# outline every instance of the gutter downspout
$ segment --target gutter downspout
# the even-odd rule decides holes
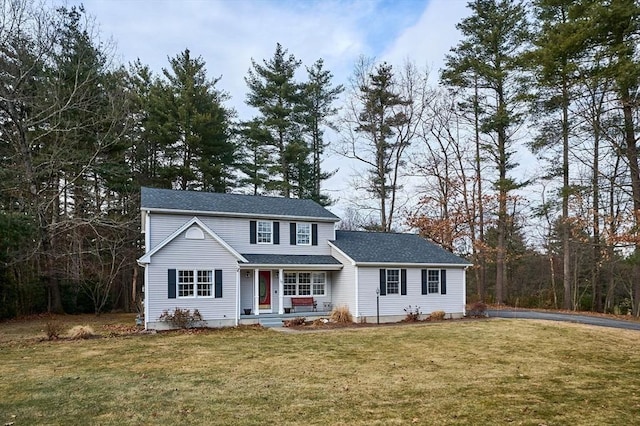
[[[147,300],[149,294],[148,282],[149,284],[149,264],[144,264],[144,274],[143,299],[144,325],[145,330],[148,330],[148,324],[150,319],[149,312],[149,304]],[[145,226],[145,254],[151,250],[151,215],[149,211],[146,211]]]
[[[361,315],[359,307],[359,300],[360,296],[359,291],[360,286],[359,285],[359,270],[358,266],[354,266],[355,272],[355,310],[356,316],[354,317],[358,318],[358,322],[360,319]]]

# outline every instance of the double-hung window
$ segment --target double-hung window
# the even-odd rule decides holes
[[[257,221],[257,240],[258,244],[272,244],[272,222],[268,221]]]
[[[439,293],[440,291],[440,270],[428,270],[427,287],[428,285],[428,293]]]
[[[197,273],[197,295],[200,297],[212,297],[213,279],[213,271],[209,270],[198,270]]]
[[[305,296],[311,295],[311,273],[307,272],[302,272],[298,274],[298,295]]]
[[[178,283],[177,281],[178,288],[178,297],[194,297],[194,270],[178,270]]]
[[[287,296],[295,296],[297,292],[297,273],[285,272],[283,279],[284,283],[283,287],[284,295]]]
[[[307,223],[297,223],[296,237],[296,241],[297,245],[311,245],[311,224]]]
[[[386,269],[386,294],[400,294],[400,269]]]
[[[178,297],[213,297],[213,270],[179,270],[177,273],[177,293]]]
[[[313,272],[312,275],[312,289],[313,295],[321,296],[325,296],[326,274],[323,272]]]

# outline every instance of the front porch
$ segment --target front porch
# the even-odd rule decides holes
[[[310,317],[318,317],[325,316],[332,310],[332,274],[340,270],[342,266],[338,261],[329,256],[259,255],[243,255],[255,263],[250,265],[246,264],[241,265],[239,272],[239,312],[240,324],[254,324],[259,323],[258,318],[267,318],[274,315],[284,318],[301,316]],[[303,303],[303,299],[312,299],[316,306],[294,306],[296,300]]]

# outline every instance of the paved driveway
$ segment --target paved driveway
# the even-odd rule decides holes
[[[562,321],[623,329],[640,331],[640,322],[633,322],[593,316],[575,314],[561,313],[555,313],[539,311],[522,311],[506,309],[507,310],[487,310],[488,317],[509,318],[536,319],[543,320]]]

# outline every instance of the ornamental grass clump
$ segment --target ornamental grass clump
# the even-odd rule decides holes
[[[84,325],[78,325],[73,327],[68,331],[67,335],[69,339],[75,340],[88,339],[94,337],[95,333],[92,327]]]
[[[430,318],[432,320],[444,320],[446,315],[447,314],[443,311],[435,311],[431,313]]]
[[[330,315],[330,321],[337,323],[348,323],[353,322],[353,318],[347,306],[340,306],[333,309]]]

